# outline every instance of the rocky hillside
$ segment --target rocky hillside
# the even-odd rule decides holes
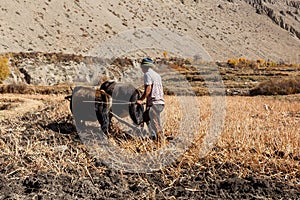
[[[97,0],[46,0],[37,2],[28,0],[11,0],[1,2],[0,9],[0,52],[55,52],[72,53],[86,55],[92,55],[100,49],[109,51],[110,47],[116,46],[119,40],[110,40],[125,33],[128,42],[133,44],[137,42],[136,47],[142,50],[147,49],[147,45],[143,45],[142,41],[148,41],[150,37],[155,43],[154,48],[161,50],[171,49],[178,44],[178,39],[170,36],[170,32],[190,39],[210,55],[211,59],[217,61],[224,61],[231,57],[245,57],[251,59],[269,59],[277,62],[282,61],[292,63],[300,63],[300,26],[299,1],[293,0],[280,1],[270,0],[212,0],[208,1],[200,0],[155,0],[151,1],[139,0],[128,0],[124,1],[116,0],[105,1]],[[147,35],[149,28],[157,30],[165,30],[166,34],[156,34],[152,32]],[[124,55],[133,49],[127,49],[126,42],[121,49]],[[134,33],[137,29],[142,30],[141,34]],[[103,43],[107,44],[102,48]],[[189,47],[195,51],[194,47]]]
[[[189,59],[184,59],[176,57],[170,57],[168,58],[155,58],[156,64],[155,70],[159,72],[162,77],[166,94],[177,94],[177,95],[194,93],[198,95],[207,95],[210,93],[219,93],[230,95],[249,95],[251,90],[258,86],[258,85],[267,81],[273,81],[270,86],[264,86],[265,90],[270,90],[275,91],[273,87],[280,86],[280,88],[288,93],[299,93],[300,89],[300,64],[286,64],[271,62],[267,62],[263,60],[231,59],[226,62],[193,62]],[[0,86],[0,93],[25,91],[25,87],[32,93],[40,93],[44,94],[53,93],[69,93],[70,86],[79,85],[97,86],[104,80],[111,79],[121,82],[126,82],[134,84],[137,87],[143,88],[143,74],[138,63],[141,61],[128,58],[103,59],[98,57],[86,56],[72,54],[34,52],[34,53],[16,53],[0,54],[0,56],[9,57],[9,63],[11,67],[11,75],[4,81],[5,85]]]
[[[300,20],[299,16],[300,12],[300,1],[290,1],[280,2],[273,0],[244,0],[247,2],[255,8],[258,14],[262,14],[267,16],[276,24],[282,28],[288,31],[294,35],[299,39],[300,39],[300,33],[299,24]]]
[[[4,84],[17,84],[49,86],[68,83],[73,84],[97,85],[102,78],[109,78],[118,81],[122,80],[126,82],[126,77],[132,78],[134,74],[138,73],[133,77],[142,77],[142,72],[137,65],[134,64],[135,60],[117,58],[113,60],[109,59],[103,59],[96,57],[78,55],[74,54],[52,53],[35,52],[31,53],[22,53],[11,53],[1,54],[1,56],[9,58],[9,62],[11,73],[9,77],[4,82]]]

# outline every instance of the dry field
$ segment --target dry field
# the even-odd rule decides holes
[[[119,171],[106,166],[101,158],[92,155],[79,137],[68,104],[63,95],[47,95],[1,94],[0,102],[0,199],[110,199],[114,198],[137,199],[197,199],[201,198],[210,199],[298,199],[300,194],[300,95],[279,96],[237,97],[226,97],[226,116],[221,136],[210,152],[204,156],[199,153],[203,147],[203,137],[209,128],[212,112],[210,96],[194,97],[200,108],[200,122],[199,129],[195,131],[199,135],[188,150],[170,165],[152,173],[129,173],[125,171]],[[117,135],[109,137],[108,142],[118,146],[126,152],[138,155],[147,151],[154,152],[170,144],[173,140],[164,140],[157,144],[151,141],[134,138],[127,138]],[[174,141],[180,134],[176,128],[183,114],[178,109],[178,97],[168,96],[166,108],[164,112],[166,121],[164,126],[166,135],[175,137]],[[212,108],[216,113],[219,110]]]

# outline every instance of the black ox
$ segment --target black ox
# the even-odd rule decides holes
[[[142,92],[134,87],[133,85],[125,83],[118,83],[114,81],[106,81],[98,88],[87,87],[79,86],[74,88],[71,96],[66,97],[66,99],[70,100],[70,108],[73,114],[74,119],[78,128],[81,129],[85,127],[85,121],[94,121],[98,120],[104,133],[108,134],[111,123],[112,116],[123,118],[129,115],[133,122],[137,125],[141,125],[143,122],[143,114],[144,110],[143,106],[135,103],[141,96]]]

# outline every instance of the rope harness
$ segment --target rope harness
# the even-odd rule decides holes
[[[113,103],[98,101],[81,101],[84,103],[93,103],[102,104],[111,105],[109,104],[116,105],[129,105],[136,104],[136,102],[130,102],[118,100],[113,100],[113,101],[117,101],[120,103],[117,103],[113,102]],[[141,104],[143,105],[146,103]]]

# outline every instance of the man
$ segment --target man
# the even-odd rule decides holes
[[[155,66],[153,61],[149,58],[144,58],[141,63],[141,68],[144,74],[144,85],[145,89],[143,94],[139,100],[136,102],[141,105],[146,98],[146,114],[149,113],[149,117],[150,119],[147,123],[149,130],[151,135],[150,136],[151,139],[157,140],[159,135],[157,134],[162,134],[162,129],[160,119],[160,113],[163,111],[165,102],[164,99],[163,89],[161,77],[159,74],[152,69]]]

